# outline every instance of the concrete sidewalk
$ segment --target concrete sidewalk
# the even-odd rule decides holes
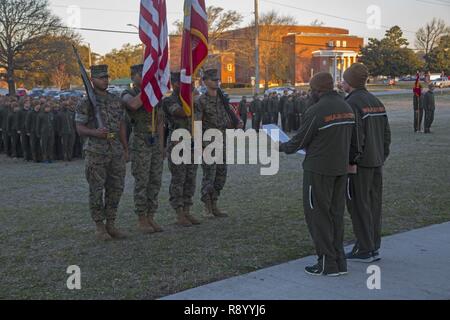
[[[349,274],[335,278],[310,276],[304,273],[304,266],[315,263],[316,257],[308,257],[248,274],[210,284],[163,298],[162,300],[292,300],[317,299],[321,300],[362,299],[450,299],[450,222],[383,238],[381,254],[382,260],[376,263],[381,269],[381,290],[368,290],[367,281],[371,275],[366,273],[370,264],[354,263],[349,262]]]

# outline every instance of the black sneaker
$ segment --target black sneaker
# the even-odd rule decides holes
[[[348,274],[347,263],[345,259],[339,259],[341,260],[337,260],[338,269],[339,271],[339,275],[344,275]]]
[[[373,258],[373,262],[380,261],[381,259],[381,257],[378,250],[375,251],[374,250],[372,254]]]
[[[340,273],[338,272],[324,272],[322,265],[318,263],[319,264],[317,264],[313,266],[309,266],[305,267],[305,273],[315,276],[321,276],[336,277],[340,275]]]
[[[357,252],[351,252],[346,254],[346,259],[351,261],[358,262],[366,263],[370,263],[374,262],[374,257],[372,253],[372,252],[363,253]]]
[[[305,267],[305,272],[310,275],[319,276],[323,275],[325,276],[334,277],[339,276],[338,266],[336,265],[335,260],[331,261],[333,262],[332,264],[328,263],[326,265],[326,256],[322,256],[322,257],[318,259],[318,263],[316,265]]]

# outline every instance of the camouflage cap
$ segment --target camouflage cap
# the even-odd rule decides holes
[[[131,76],[132,75],[136,75],[134,74],[141,73],[142,75],[144,65],[142,64],[136,64],[138,65],[134,65],[130,67]]]
[[[181,78],[181,73],[179,72],[171,72],[171,82],[174,83],[179,83]]]
[[[217,69],[210,69],[205,71],[203,76],[203,80],[211,80],[215,81],[220,80]]]
[[[98,78],[107,77],[109,76],[108,71],[108,66],[106,65],[95,65],[91,66],[91,77],[94,78]]]

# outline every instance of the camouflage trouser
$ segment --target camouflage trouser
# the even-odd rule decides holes
[[[131,151],[132,173],[135,179],[134,201],[135,203],[135,213],[139,216],[150,214],[154,214],[158,208],[158,196],[161,188],[163,168],[163,156],[161,152],[158,139],[157,138],[151,146],[147,145],[144,135],[137,135],[133,133],[130,138],[132,147]]]
[[[168,150],[169,156],[169,168],[172,176],[170,188],[169,190],[170,194],[170,203],[172,207],[176,210],[181,207],[191,207],[193,204],[193,197],[195,193],[196,187],[196,179],[197,175],[198,165],[190,164],[183,164],[177,165],[172,162],[171,155],[173,147],[172,145]]]
[[[22,149],[23,158],[27,160],[31,160],[30,140],[29,136],[25,133],[22,132],[20,136],[21,145]]]
[[[123,154],[113,155],[108,155],[98,154],[86,151],[85,170],[86,178],[89,184],[89,202],[92,219],[96,222],[106,220],[115,220],[117,215],[117,211],[123,191],[126,171],[125,161]]]
[[[202,165],[203,172],[203,176],[201,194],[201,201],[206,202],[210,198],[211,200],[216,201],[220,195],[220,193],[223,189],[226,183],[227,175],[226,152],[226,147],[225,136],[224,136],[223,159],[223,164],[216,164],[208,165],[204,163]],[[204,148],[209,144],[207,143],[203,145]]]
[[[5,151],[4,152],[5,154],[10,155],[11,155],[11,146],[9,134],[5,131],[2,132],[3,147]]]
[[[42,158],[40,145],[40,141],[36,134],[32,133],[31,135],[30,133],[30,146],[32,158],[35,162],[41,161]]]
[[[425,109],[425,115],[424,126],[427,131],[431,128],[432,123],[434,122],[434,118],[435,110],[433,109]]]
[[[65,161],[70,160],[68,161],[72,160],[73,154],[74,145],[75,141],[75,136],[74,134],[70,135],[62,135],[62,139],[61,137],[62,143],[63,158]]]
[[[19,134],[16,133],[18,132],[12,132],[11,134],[10,132],[11,144],[11,155],[13,158],[17,158],[19,155],[19,151],[18,153],[20,142],[20,138]]]
[[[51,136],[42,136],[41,139],[41,145],[42,155],[43,161],[46,161],[53,160],[54,156],[54,148],[55,144],[54,139],[54,135],[49,135]]]

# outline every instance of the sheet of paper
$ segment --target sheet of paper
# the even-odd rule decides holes
[[[274,142],[285,143],[289,141],[290,139],[287,134],[283,131],[277,126],[273,124],[268,124],[270,125],[263,125],[263,130]],[[296,153],[302,155],[306,155],[305,150],[301,150]],[[278,131],[278,134],[275,134],[276,131]]]

